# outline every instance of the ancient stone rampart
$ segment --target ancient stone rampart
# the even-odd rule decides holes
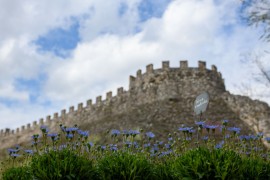
[[[141,124],[152,124],[156,119],[160,119],[158,123],[166,120],[167,124],[174,123],[178,123],[177,117],[186,115],[192,118],[192,103],[196,96],[205,90],[210,94],[210,98],[213,102],[211,106],[213,110],[209,114],[209,118],[234,118],[236,123],[240,119],[244,121],[247,115],[249,119],[255,118],[255,113],[257,118],[254,122],[262,120],[266,122],[270,116],[269,106],[260,102],[256,103],[248,98],[242,98],[232,95],[226,91],[223,78],[220,72],[218,72],[216,66],[212,65],[210,70],[206,68],[206,63],[202,61],[198,61],[198,67],[189,67],[187,61],[180,61],[179,67],[170,67],[169,62],[164,60],[160,69],[154,69],[152,64],[146,66],[146,71],[138,70],[135,77],[130,75],[129,80],[129,89],[125,90],[121,87],[117,89],[117,94],[113,96],[112,92],[107,93],[104,100],[100,95],[96,99],[94,104],[92,100],[88,100],[85,104],[79,103],[76,108],[73,106],[66,110],[62,110],[61,113],[54,113],[53,116],[48,116],[44,119],[42,118],[37,122],[30,123],[14,130],[4,129],[0,130],[0,138],[1,148],[6,148],[16,144],[20,144],[30,140],[31,135],[41,132],[39,129],[42,124],[48,126],[52,133],[58,131],[60,122],[70,127],[75,124],[84,127],[87,123],[101,131],[106,127],[114,127],[118,124],[126,125],[139,119],[136,125]],[[247,122],[242,122],[253,127],[251,120]],[[148,108],[151,112],[143,112]],[[222,110],[219,114],[215,113],[220,109]],[[254,104],[256,108],[253,110]],[[243,103],[247,106],[242,106]],[[172,108],[174,111],[170,112]]]

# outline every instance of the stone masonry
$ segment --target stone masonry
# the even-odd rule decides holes
[[[0,141],[1,145],[0,149],[4,149],[17,144],[25,144],[30,143],[32,134],[40,133],[39,129],[41,125],[47,125],[52,132],[58,132],[60,123],[70,127],[76,124],[83,130],[90,130],[90,136],[94,134],[101,134],[109,129],[116,128],[121,130],[126,129],[142,128],[146,130],[152,131],[159,137],[167,137],[168,133],[176,131],[183,124],[194,126],[194,122],[199,119],[194,115],[193,108],[195,97],[206,90],[210,96],[210,100],[208,109],[202,118],[212,124],[220,124],[221,120],[226,119],[230,120],[230,126],[236,126],[242,128],[241,133],[253,133],[262,131],[269,136],[270,124],[270,108],[266,103],[256,100],[252,100],[248,97],[230,94],[225,88],[224,81],[220,72],[217,71],[217,67],[213,65],[210,70],[206,68],[206,63],[202,61],[198,61],[198,67],[188,67],[188,61],[180,61],[180,67],[170,67],[169,62],[164,60],[160,69],[154,69],[152,64],[146,66],[146,72],[137,71],[136,77],[129,76],[129,90],[125,90],[121,87],[117,89],[117,94],[113,97],[112,92],[108,92],[105,99],[100,96],[97,97],[94,104],[90,99],[85,104],[79,103],[76,109],[72,106],[68,110],[62,110],[60,114],[54,113],[52,117],[48,115],[45,119],[41,118],[39,122],[35,121],[15,130],[3,129],[0,132]]]

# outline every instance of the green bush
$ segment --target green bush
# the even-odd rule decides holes
[[[73,179],[81,179],[85,180],[86,179],[91,179],[99,176],[98,175],[97,172],[94,167],[92,161],[89,160],[83,157],[78,155],[73,151],[66,149],[59,151],[51,151],[42,155],[37,155],[33,157],[31,165],[32,170],[35,177],[35,178],[43,180],[47,179],[49,180],[53,179],[54,180],[66,179],[64,180]]]
[[[243,179],[249,180],[260,179],[270,179],[270,166],[269,162],[265,162],[263,159],[257,158],[252,158],[244,157],[243,160],[242,167],[241,165],[241,170],[243,177]]]
[[[175,174],[174,176],[177,178],[194,179],[239,179],[241,172],[239,172],[239,168],[241,165],[241,158],[236,152],[220,149],[215,149],[211,150],[204,148],[200,148],[191,150],[177,158],[171,166],[172,170]]]
[[[153,165],[149,162],[145,156],[145,155],[137,153],[138,154],[132,154],[128,152],[115,152],[111,154],[103,157],[98,163],[99,170],[102,175],[102,179],[121,180],[127,180],[125,179],[134,180],[149,179],[153,179]]]
[[[32,176],[31,168],[27,166],[24,166],[20,167],[13,167],[8,169],[3,172],[2,176],[3,180],[29,180],[33,179],[33,174]]]

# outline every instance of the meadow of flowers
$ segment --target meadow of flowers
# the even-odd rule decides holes
[[[169,133],[166,141],[161,141],[156,138],[154,132],[144,132],[144,130],[121,130],[114,129],[110,130],[106,133],[110,140],[108,144],[100,144],[89,141],[91,136],[90,132],[79,129],[76,125],[73,127],[66,127],[60,124],[60,132],[50,132],[46,126],[40,126],[41,134],[33,134],[31,148],[27,148],[16,146],[7,150],[9,157],[1,163],[1,167],[2,179],[10,180],[23,179],[29,180],[34,179],[51,179],[55,180],[60,179],[149,179],[270,179],[270,152],[263,144],[263,139],[270,142],[270,137],[264,137],[263,133],[253,134],[240,134],[241,129],[236,127],[229,127],[229,120],[223,120],[221,126],[208,124],[202,121],[197,122],[192,126],[183,126],[178,128],[176,132]]]

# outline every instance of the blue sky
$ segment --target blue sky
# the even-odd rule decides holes
[[[268,49],[270,45],[258,39],[263,29],[247,26],[240,17],[241,7],[241,1],[235,0],[119,0],[112,1],[98,0],[80,0],[76,1],[66,0],[53,1],[49,0],[32,0],[9,2],[0,0],[0,18],[1,22],[0,43],[0,117],[0,130],[7,127],[16,128],[72,106],[76,107],[78,103],[93,99],[100,95],[104,96],[106,92],[111,91],[115,94],[118,87],[128,88],[128,75],[134,75],[139,68],[144,71],[147,64],[153,63],[155,68],[160,68],[162,60],[170,60],[171,66],[178,67],[179,60],[188,59],[190,66],[197,66],[197,60],[206,60],[208,69],[214,63],[222,73],[228,90],[237,94],[248,95],[255,99],[259,99],[270,103],[270,98],[265,96],[265,87],[253,81],[251,75],[258,72],[252,63],[242,63],[241,58],[246,57],[251,59],[262,51]],[[270,56],[265,55],[261,57],[266,66],[269,66],[266,60]]]

